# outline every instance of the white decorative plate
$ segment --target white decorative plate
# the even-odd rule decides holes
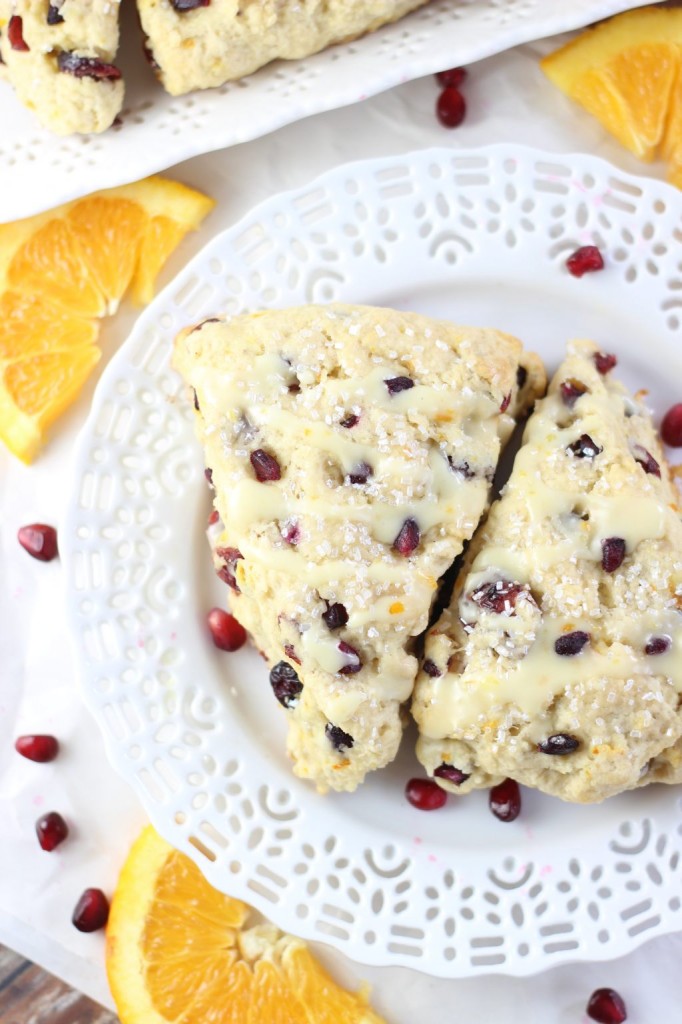
[[[306,116],[358,102],[391,87],[444,68],[472,62],[527,41],[573,29],[650,0],[472,0],[433,0],[423,9],[364,38],[328,50],[304,60],[274,63],[249,77],[213,90],[177,97],[165,95],[142,56],[141,38],[132,2],[123,5],[124,39],[119,62],[125,73],[128,92],[120,123],[102,135],[59,138],[42,129],[34,117],[18,103],[9,85],[0,81],[2,136],[0,140],[0,222],[26,216],[86,193],[135,180],[197,155],[253,139]]]
[[[231,656],[214,649],[205,631],[204,613],[225,594],[213,574],[204,535],[209,499],[188,406],[168,362],[172,339],[181,326],[212,313],[336,300],[386,304],[513,331],[555,365],[568,338],[587,334],[619,356],[619,371],[630,386],[647,387],[658,410],[681,398],[682,194],[663,184],[627,176],[590,156],[554,156],[508,145],[460,154],[438,149],[342,167],[300,190],[271,199],[207,246],[145,312],[102,378],[77,450],[72,508],[60,536],[68,572],[68,602],[82,666],[84,696],[101,726],[111,760],[136,789],[158,831],[193,857],[214,885],[250,901],[285,929],[329,942],[361,962],[410,966],[437,975],[457,977],[487,972],[528,973],[568,960],[616,957],[654,934],[681,928],[682,816],[678,789],[654,786],[592,807],[574,807],[528,791],[520,819],[504,825],[489,814],[485,792],[449,802],[443,810],[429,815],[409,807],[402,793],[406,779],[419,772],[408,732],[398,762],[374,776],[355,794],[322,796],[292,775],[284,750],[285,716],[271,695],[264,663],[252,649]],[[593,241],[606,253],[607,269],[577,281],[563,267],[567,252]]]

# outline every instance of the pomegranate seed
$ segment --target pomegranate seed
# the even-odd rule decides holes
[[[298,675],[293,667],[284,661],[280,661],[271,670],[269,676],[271,686],[278,701],[287,709],[293,707],[298,697],[303,690],[303,686]]]
[[[647,474],[654,475],[660,478],[661,474],[659,463],[653,457],[642,445],[633,445],[633,454],[635,461],[639,463]]]
[[[561,656],[574,656],[580,653],[585,646],[590,640],[590,634],[583,631],[573,631],[562,636],[557,639],[554,646],[556,653]]]
[[[106,925],[109,914],[109,902],[102,890],[95,888],[88,888],[82,894],[75,907],[72,917],[72,923],[79,931],[87,933],[97,931]]]
[[[664,443],[671,447],[682,447],[682,403],[678,403],[670,408],[664,417],[661,426],[661,435]]]
[[[664,654],[670,649],[672,642],[670,637],[666,636],[660,636],[658,637],[651,637],[648,641],[645,647],[645,653],[652,656]]]
[[[393,378],[385,379],[384,382],[390,395],[414,388],[414,381],[410,378],[406,376],[400,376]]]
[[[626,552],[626,543],[624,539],[620,538],[608,538],[602,541],[602,567],[605,572],[611,573],[617,570],[621,565],[624,559]]]
[[[295,649],[293,645],[289,643],[284,645],[284,653],[293,661],[300,666],[301,664],[301,659],[297,655]]]
[[[47,24],[51,26],[63,23],[64,19],[60,12],[60,10],[57,6],[50,4],[48,8],[47,19]]]
[[[297,546],[301,538],[301,533],[300,528],[297,522],[289,522],[282,528],[281,533],[283,540],[291,546]]]
[[[38,523],[21,527],[17,535],[19,543],[31,556],[41,561],[48,562],[58,556],[57,533],[53,526]]]
[[[328,723],[325,728],[325,734],[334,748],[339,751],[353,748],[354,743],[353,737],[337,726]]]
[[[431,779],[413,778],[406,783],[405,794],[408,801],[413,807],[425,811],[431,811],[441,808],[447,802],[447,793]]]
[[[442,126],[449,128],[457,128],[463,121],[466,114],[466,102],[461,92],[456,88],[449,86],[444,89],[438,98],[436,106],[436,111],[437,117]]]
[[[207,621],[215,646],[229,652],[233,652],[241,648],[247,639],[247,635],[243,626],[229,613],[218,607],[211,609],[207,617]]]
[[[501,783],[491,789],[489,795],[489,807],[493,814],[501,821],[510,822],[517,818],[521,810],[521,796],[518,784],[515,780],[508,778]]]
[[[321,616],[328,628],[332,631],[341,628],[347,624],[349,616],[344,605],[340,603],[332,603]]]
[[[35,827],[38,840],[42,849],[48,852],[52,851],[67,838],[69,830],[67,825],[62,816],[56,812],[49,812],[37,820]]]
[[[594,355],[594,361],[597,369],[600,374],[604,375],[606,374],[617,365],[617,357],[612,354],[599,352]]]
[[[589,245],[578,248],[574,253],[570,255],[566,261],[566,265],[570,273],[575,277],[581,278],[585,273],[589,273],[599,271],[604,268],[604,261],[600,251],[596,246]]]
[[[443,673],[441,671],[432,659],[425,659],[423,663],[423,670],[429,677],[434,678],[440,677]]]
[[[577,458],[594,458],[603,451],[603,448],[596,444],[588,434],[583,434],[574,442],[567,446],[567,451],[569,451]]]
[[[483,609],[499,614],[513,615],[517,599],[526,589],[520,584],[502,580],[498,580],[490,583],[484,584],[471,593],[470,599]]]
[[[434,770],[434,776],[445,780],[457,786],[465,782],[470,776],[470,774],[465,773],[458,768],[447,763],[443,763]]]
[[[572,753],[580,746],[580,741],[575,736],[560,733],[552,735],[538,744],[538,750],[544,754],[561,756]]]
[[[362,662],[359,654],[353,647],[344,641],[340,641],[336,648],[350,660],[338,670],[343,675],[354,674],[360,671],[362,667]]]
[[[99,80],[119,80],[122,76],[120,69],[114,65],[95,58],[81,57],[71,52],[62,51],[58,56],[58,71],[70,73],[79,78],[87,77]]]
[[[579,381],[574,379],[570,379],[561,383],[560,390],[563,402],[571,409],[579,397],[580,397],[588,391],[587,387]]]
[[[32,734],[18,737],[15,742],[15,749],[21,756],[38,763],[45,763],[53,761],[59,753],[59,742],[54,736],[45,734]]]
[[[349,413],[345,418],[340,421],[340,425],[345,428],[350,429],[356,425],[359,421],[360,417],[353,413]]]
[[[351,484],[364,484],[373,474],[373,468],[368,464],[362,461],[358,466],[354,467],[353,471],[349,474],[348,479]]]
[[[206,7],[210,5],[211,0],[171,0],[172,5],[175,10],[182,13],[188,11],[201,7]]]
[[[258,449],[251,453],[250,460],[258,482],[278,481],[281,477],[281,471],[278,461],[271,455],[262,449]]]
[[[219,518],[219,513],[217,509],[214,509],[210,514],[208,520],[208,525],[210,526],[214,525],[218,522]]]
[[[627,1018],[626,1006],[622,998],[615,990],[608,988],[601,988],[592,993],[588,1002],[586,1010],[589,1017],[600,1024],[622,1024]]]
[[[502,413],[506,412],[511,402],[511,396],[512,398],[511,392],[504,397],[502,402],[500,406],[500,412]]]
[[[467,76],[467,71],[463,66],[450,69],[439,72],[435,75],[437,82],[444,87],[452,87],[457,88],[463,83]]]
[[[407,557],[419,546],[420,540],[420,531],[418,523],[412,518],[407,518],[393,544],[393,548],[401,555]]]
[[[22,17],[14,15],[9,20],[7,27],[7,34],[10,45],[13,50],[28,52],[29,48],[25,42],[23,36],[23,24]]]

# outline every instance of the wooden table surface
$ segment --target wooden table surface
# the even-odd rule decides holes
[[[0,945],[0,1024],[118,1024],[118,1019],[109,1012],[14,952]]]

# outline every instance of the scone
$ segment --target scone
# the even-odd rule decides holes
[[[118,48],[120,0],[0,0],[0,54],[4,71],[22,103],[32,110],[43,125],[59,135],[102,132],[113,123],[122,106],[124,87],[120,69],[113,63]]]
[[[271,666],[271,687],[289,719],[288,747],[298,775],[315,781],[319,789],[353,790],[367,773],[394,758],[402,733],[401,705],[410,697],[418,667],[413,651],[414,638],[424,631],[441,576],[459,554],[485,509],[500,449],[515,424],[511,412],[525,410],[546,383],[539,359],[523,353],[519,342],[500,332],[462,328],[421,316],[371,307],[306,307],[205,322],[177,338],[173,363],[195,392],[196,421],[224,530],[214,541],[218,573],[227,585],[231,607]]]
[[[276,58],[298,59],[316,52],[332,44],[355,38],[401,17],[424,4],[426,0],[309,0],[188,0],[137,0],[142,27],[147,37],[147,55],[167,91],[174,95],[216,86],[249,74]]]
[[[673,486],[649,414],[613,377],[614,357],[601,353],[590,341],[573,342],[546,396],[530,419],[507,486],[471,544],[450,605],[427,636],[423,666],[415,690],[413,713],[420,730],[418,758],[444,788],[459,793],[509,777],[572,802],[596,802],[651,778],[672,781],[679,777],[679,748],[664,765],[660,754],[682,736],[680,697],[682,685],[682,530]]]

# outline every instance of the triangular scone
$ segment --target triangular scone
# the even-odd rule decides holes
[[[512,409],[525,410],[546,384],[538,358],[524,353],[518,340],[492,330],[477,330],[386,309],[335,305],[303,307],[205,323],[183,333],[176,342],[174,363],[196,394],[197,424],[225,532],[214,540],[218,572],[228,585],[231,608],[270,663],[273,692],[287,710],[290,728],[288,745],[298,775],[313,779],[320,789],[353,790],[368,771],[385,765],[395,757],[402,731],[401,706],[411,695],[418,667],[412,651],[414,638],[425,629],[440,578],[472,535],[488,503],[490,485],[502,444],[513,429]]]
[[[120,71],[113,63],[118,49],[120,0],[0,0],[0,66],[23,104],[33,111],[44,126],[59,135],[101,132],[110,127],[122,107],[125,86]]]
[[[507,486],[471,544],[450,605],[426,638],[424,663],[415,690],[413,713],[420,728],[418,758],[446,789],[461,792],[509,777],[570,801],[593,802],[640,784],[652,759],[682,736],[682,716],[678,708],[682,683],[682,531],[674,490],[650,416],[612,376],[616,358],[603,354],[589,341],[571,343],[568,355],[529,422]]]

